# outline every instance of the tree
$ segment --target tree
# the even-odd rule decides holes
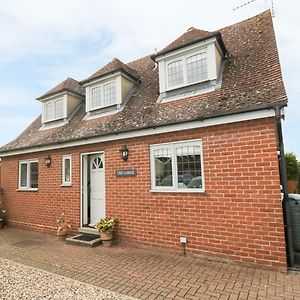
[[[298,161],[298,172],[299,170],[298,178],[298,187],[297,185],[298,194],[300,191],[300,161]]]
[[[300,172],[299,163],[297,160],[296,156],[293,152],[289,152],[285,154],[286,166],[287,176],[287,180],[298,180]]]

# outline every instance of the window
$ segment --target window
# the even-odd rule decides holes
[[[61,99],[48,101],[44,104],[45,106],[45,122],[49,122],[54,120],[61,119],[64,117],[64,113],[63,104],[64,103],[62,97]]]
[[[104,106],[109,106],[114,104],[116,100],[116,88],[114,80],[113,82],[108,83],[104,85]]]
[[[168,86],[175,86],[183,84],[183,67],[182,60],[177,60],[179,61],[172,62],[168,64]]]
[[[115,80],[109,82],[98,85],[92,88],[91,89],[90,95],[91,99],[90,103],[91,105],[91,110],[95,109],[99,109],[105,107],[111,106],[112,105],[117,104],[116,89],[116,84]]]
[[[64,155],[62,158],[62,185],[66,186],[71,185],[72,173],[71,155]]]
[[[180,59],[167,63],[167,85],[168,89],[173,88],[180,87],[186,85],[204,81],[208,79],[208,71],[206,53],[206,49],[202,50],[198,52],[180,57]]]
[[[187,81],[188,83],[192,83],[205,80],[208,76],[207,68],[207,64],[206,53],[201,53],[189,57],[186,59],[187,71]]]
[[[200,140],[195,140],[189,141],[155,145],[150,145],[151,163],[151,180],[152,190],[157,191],[204,191],[203,172],[202,149],[202,145]]]
[[[25,161],[20,161],[19,164],[19,189],[26,190],[34,190],[38,189],[38,161],[36,160],[27,160]]]

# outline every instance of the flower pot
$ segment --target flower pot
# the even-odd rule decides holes
[[[110,247],[112,245],[113,233],[112,231],[108,231],[106,232],[100,232],[100,236],[102,243],[104,247]]]
[[[59,227],[57,230],[57,236],[63,237],[67,236],[67,227]]]
[[[104,247],[111,247],[112,244],[112,240],[102,240],[102,243]]]

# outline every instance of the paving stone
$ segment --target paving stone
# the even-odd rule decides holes
[[[300,274],[295,272],[287,273],[282,273],[235,264],[231,264],[206,260],[189,254],[185,257],[173,254],[154,248],[129,245],[120,243],[108,249],[101,246],[93,248],[89,248],[66,244],[63,240],[59,239],[55,236],[10,228],[0,231],[0,257],[49,272],[78,280],[84,284],[91,284],[97,288],[103,288],[139,299],[188,299],[192,300],[213,299],[226,299],[230,300],[239,299],[269,299],[300,299]]]

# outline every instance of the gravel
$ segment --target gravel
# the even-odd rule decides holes
[[[134,300],[134,298],[129,297],[104,289],[72,279],[31,267],[0,258],[0,299],[53,299],[57,300],[62,299],[86,299],[90,300],[94,299],[117,300]]]

